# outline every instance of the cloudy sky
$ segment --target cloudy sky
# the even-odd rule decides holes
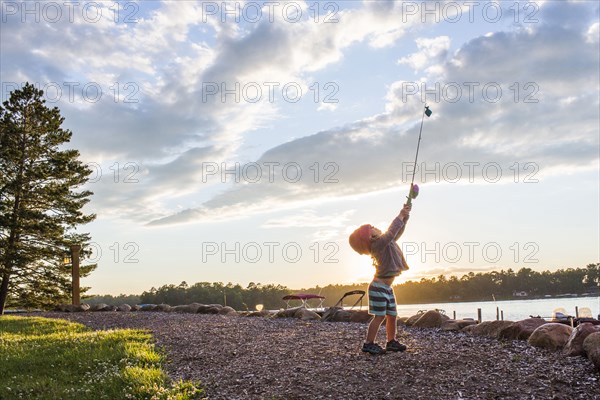
[[[26,80],[44,89],[48,105],[59,107],[73,136],[71,144],[94,171],[88,186],[95,194],[88,210],[99,215],[96,221],[82,228],[92,234],[93,259],[100,267],[82,283],[98,294],[138,293],[164,284],[202,281],[280,283],[293,288],[368,281],[374,272],[369,258],[353,253],[347,242],[348,233],[365,222],[385,229],[406,201],[424,104],[434,111],[425,121],[415,179],[422,188],[401,243],[411,268],[400,280],[522,267],[540,270],[582,266],[600,261],[599,208],[600,64],[599,7],[596,1],[461,2],[351,1],[204,2],[200,1],[20,2],[2,0],[0,26],[2,101]]]

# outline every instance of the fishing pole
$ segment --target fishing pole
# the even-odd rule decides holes
[[[410,205],[412,200],[416,198],[419,193],[419,189],[418,185],[414,184],[414,180],[416,172],[417,161],[419,152],[420,144],[422,136],[422,132],[425,114],[429,118],[432,114],[432,112],[426,104],[423,111],[419,134],[418,141],[415,158],[409,194],[407,197],[407,204]]]

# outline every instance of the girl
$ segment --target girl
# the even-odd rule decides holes
[[[386,351],[406,351],[406,346],[400,343],[395,339],[396,333],[396,321],[397,313],[394,293],[391,286],[395,277],[408,268],[401,249],[396,242],[403,233],[410,214],[411,204],[405,204],[399,214],[392,222],[385,234],[371,225],[362,225],[351,234],[349,240],[351,247],[360,254],[371,254],[376,271],[374,278],[368,287],[369,307],[369,314],[374,316],[368,327],[366,341],[363,345],[362,351],[380,355]],[[386,319],[386,328],[387,342],[385,350],[374,342],[380,326],[384,319]]]

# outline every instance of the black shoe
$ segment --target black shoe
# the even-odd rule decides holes
[[[367,352],[376,355],[385,353],[385,351],[382,347],[375,343],[364,343],[362,349],[363,352]]]
[[[396,340],[393,340],[386,343],[386,351],[390,351],[401,352],[405,351],[407,349],[406,345],[405,345],[401,343]]]

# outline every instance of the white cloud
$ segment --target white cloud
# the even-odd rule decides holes
[[[446,59],[448,51],[450,47],[450,38],[447,36],[441,36],[433,38],[419,38],[415,40],[419,51],[399,59],[397,63],[408,65],[416,71],[421,70],[425,67],[432,64],[437,64]]]
[[[455,101],[427,99],[434,113],[433,118],[427,119],[420,160],[434,164],[473,162],[497,164],[508,171],[503,176],[513,176],[508,169],[517,161],[534,163],[545,173],[554,173],[572,168],[595,168],[598,161],[598,138],[596,130],[599,106],[597,94],[599,90],[597,48],[581,40],[581,27],[550,26],[546,22],[532,31],[497,32],[492,35],[475,38],[461,47],[449,60],[445,60],[449,40],[421,42],[423,52],[434,56],[438,64],[429,66],[444,80],[438,81],[441,98],[449,83],[457,84],[462,90],[462,96]],[[250,203],[255,211],[266,212],[283,203],[290,207],[298,207],[311,202],[378,191],[408,183],[401,170],[413,160],[422,102],[418,95],[403,97],[401,81],[390,85],[385,113],[361,120],[338,128],[301,138],[269,150],[256,162],[275,161],[282,165],[293,160],[306,172],[315,161],[332,161],[337,167],[338,184],[324,185],[305,180],[293,183],[283,181],[233,187],[214,197],[200,207],[155,222],[171,223],[199,218],[213,218],[224,213],[230,216]],[[502,95],[495,102],[482,88],[496,85],[502,89]],[[469,98],[468,82],[477,84],[473,99]],[[408,61],[419,67],[426,66],[414,58]]]
[[[591,43],[598,43],[600,39],[600,23],[598,22],[594,22],[590,27],[586,33],[586,42]]]
[[[73,145],[81,150],[87,161],[119,160],[122,165],[130,161],[143,166],[143,179],[135,186],[96,184],[94,204],[98,209],[137,220],[159,219],[184,208],[162,222],[185,222],[201,218],[218,219],[238,216],[241,212],[265,212],[284,203],[289,207],[380,190],[403,183],[397,172],[400,163],[412,160],[422,103],[416,94],[406,98],[405,80],[390,82],[382,113],[315,134],[305,132],[306,136],[271,148],[256,162],[297,162],[307,174],[314,162],[337,164],[337,184],[309,181],[230,185],[202,181],[201,163],[235,159],[250,134],[282,115],[274,104],[264,101],[255,104],[222,102],[218,94],[207,99],[205,83],[297,82],[306,87],[308,76],[343,62],[345,53],[354,45],[367,44],[375,53],[395,44],[415,27],[422,27],[419,15],[403,15],[402,2],[368,2],[336,12],[339,23],[316,23],[310,18],[294,24],[282,18],[279,8],[275,22],[240,25],[220,22],[219,16],[210,16],[204,24],[201,3],[164,1],[135,24],[115,24],[108,18],[93,24],[82,22],[59,24],[48,30],[47,24],[22,24],[14,17],[2,26],[2,82],[99,82],[106,93],[99,103],[59,103],[69,128],[74,131]],[[441,162],[455,160],[506,160],[521,156],[559,166],[589,164],[596,159],[597,136],[590,127],[598,118],[597,22],[579,24],[588,8],[547,2],[541,7],[540,23],[529,31],[499,32],[472,40],[450,56],[450,37],[417,38],[417,52],[399,59],[402,64],[424,72],[423,82],[497,82],[504,87],[503,101],[514,95],[509,86],[518,81],[519,102],[486,103],[479,94],[477,101],[433,102],[434,116],[427,121],[422,157]],[[125,83],[137,84],[136,103],[124,103]],[[178,200],[196,194],[203,200],[201,206]],[[115,104],[110,87],[120,82],[120,96]],[[520,100],[532,94],[541,101],[527,105]],[[338,111],[337,105],[321,104],[317,110]],[[305,11],[312,3],[301,2]]]
[[[353,213],[354,215],[354,211],[346,211],[340,214],[323,216],[317,216],[314,210],[305,210],[299,214],[292,215],[282,219],[271,219],[266,221],[262,226],[264,228],[300,228],[304,227],[317,228],[341,228],[346,226],[346,222]]]
[[[312,241],[315,242],[325,242],[334,240],[338,239],[340,235],[340,231],[336,230],[318,230],[313,234],[313,238]]]
[[[332,112],[336,110],[338,108],[338,104],[336,103],[329,103],[321,102],[318,107],[317,110],[318,111],[328,111]]]

